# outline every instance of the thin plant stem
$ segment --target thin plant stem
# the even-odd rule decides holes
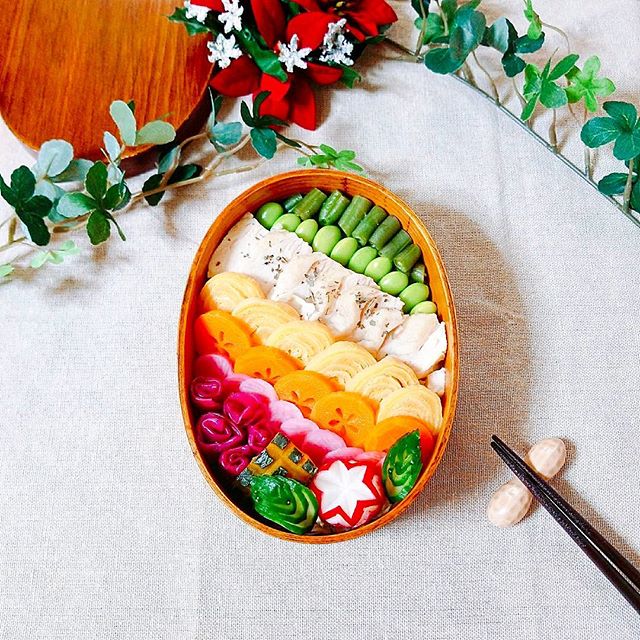
[[[625,213],[629,213],[630,200],[633,182],[634,168],[634,164],[635,158],[631,158],[629,162],[629,166],[628,173],[623,196],[623,205]]]
[[[552,113],[552,121],[549,128],[549,139],[555,153],[558,153],[557,129],[556,126],[557,110],[553,108]]]
[[[418,0],[422,21],[421,28],[418,34],[415,47],[414,55],[418,56],[422,48],[427,26],[427,16],[424,4],[421,0]]]
[[[584,151],[583,155],[584,161],[584,168],[585,174],[590,180],[592,177],[592,164],[591,153],[590,148],[584,145]],[[587,114],[586,103],[583,112],[583,126],[586,122],[587,118]]]
[[[500,98],[497,86],[494,81],[493,78],[489,72],[482,64],[479,60],[474,50],[472,56],[475,62],[478,67],[483,73],[488,80],[490,84],[495,101],[499,103]]]
[[[547,28],[559,34],[563,38],[568,54],[571,52],[571,47],[569,38],[567,34],[560,28],[545,22],[541,21],[542,26]]]

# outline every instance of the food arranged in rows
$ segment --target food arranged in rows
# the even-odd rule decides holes
[[[428,384],[439,393],[444,391],[445,371],[437,368],[445,356],[447,348],[446,325],[439,321],[437,313],[407,313],[402,299],[382,290],[379,284],[369,276],[352,270],[312,247],[293,232],[282,229],[268,230],[250,214],[246,214],[232,227],[214,252],[209,263],[210,282],[205,285],[203,299],[210,299],[208,289],[216,286],[216,277],[228,272],[249,276],[257,284],[228,286],[228,294],[234,302],[238,289],[255,301],[245,303],[250,309],[249,313],[240,311],[239,319],[245,322],[250,316],[272,306],[271,302],[286,304],[278,317],[288,313],[288,318],[316,321],[324,326],[335,339],[345,338],[360,345],[376,357],[393,356],[413,369],[419,379],[428,377]],[[232,305],[222,306],[218,303],[214,307],[229,311]]]
[[[348,275],[333,272],[328,280],[320,276],[327,263],[319,264],[307,244],[307,253],[295,255],[302,248],[291,240],[291,232],[258,230],[252,217],[244,217],[225,237],[211,259],[210,270],[214,272],[201,291],[199,312],[194,325],[195,360],[191,394],[193,406],[198,415],[194,438],[205,460],[228,483],[229,489],[259,515],[294,533],[342,531],[366,524],[407,496],[433,452],[442,419],[442,405],[436,391],[442,391],[444,370],[433,371],[439,359],[420,373],[401,358],[387,353],[390,344],[397,352],[403,330],[416,343],[416,330],[411,327],[417,318],[429,319],[432,334],[441,325],[434,314],[405,315],[396,307],[401,322],[374,340],[380,347],[371,350],[353,340],[365,312],[362,308],[354,324],[346,312],[329,313],[329,307],[342,297],[330,288],[340,289]],[[307,275],[316,271],[302,286],[288,269],[299,258],[312,258]],[[366,308],[370,288],[378,296],[389,296],[367,282],[353,283],[365,299],[356,302]],[[273,294],[286,280],[295,291],[286,302]],[[380,298],[371,318],[385,310]],[[231,264],[237,271],[225,270]]]
[[[261,206],[254,215],[266,230],[285,230],[293,233],[312,246],[313,250],[324,254],[353,271],[369,277],[377,283],[382,291],[400,298],[407,313],[437,313],[437,307],[429,298],[429,290],[426,271],[420,248],[412,241],[410,235],[402,229],[400,221],[364,196],[357,195],[350,199],[337,189],[328,194],[315,187],[305,195],[298,193],[288,198],[282,203],[270,202]]]

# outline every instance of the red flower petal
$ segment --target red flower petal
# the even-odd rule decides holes
[[[287,81],[283,82],[268,74],[264,73],[261,78],[260,85],[260,91],[269,91],[272,97],[278,99],[283,99],[291,87],[291,80],[287,78]]]
[[[397,16],[394,10],[383,0],[361,0],[354,10],[349,11],[349,21],[355,22],[364,32],[371,36],[379,35],[379,25],[383,25],[390,24],[397,21]]]
[[[248,56],[245,55],[232,61],[228,68],[221,70],[213,76],[210,82],[210,86],[216,91],[222,95],[234,97],[238,97],[250,94],[259,88],[261,72]]]
[[[269,91],[270,95],[265,99],[260,108],[260,115],[271,115],[286,121],[289,117],[291,99],[290,90],[293,83],[289,80],[283,83],[268,74],[263,74],[260,84],[259,91],[254,92],[254,98],[260,91]]]
[[[308,47],[315,49],[321,45],[329,24],[337,22],[339,18],[333,15],[319,11],[304,13],[298,15],[291,19],[287,25],[286,33],[287,43],[295,33],[299,39],[299,48]]]
[[[316,105],[314,93],[308,81],[303,77],[298,74],[292,84],[292,88],[290,94],[291,105],[289,115],[291,121],[306,129],[311,130],[316,129]]]
[[[321,7],[316,0],[296,0],[296,3],[308,11],[312,12],[315,11],[321,11]]]
[[[223,9],[222,0],[196,0],[191,2],[193,5],[206,7],[217,12],[221,12],[225,9]]]
[[[282,38],[284,33],[286,20],[282,5],[281,0],[251,0],[251,5],[258,29],[260,33],[269,47],[272,49],[276,42]]]
[[[341,68],[332,67],[310,62],[308,62],[306,73],[308,77],[316,83],[322,85],[332,84],[338,81],[341,77],[343,72]]]

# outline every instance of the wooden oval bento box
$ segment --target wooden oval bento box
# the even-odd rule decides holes
[[[179,324],[178,353],[179,393],[187,437],[200,469],[207,481],[223,503],[245,522],[265,533],[286,540],[309,543],[325,543],[343,541],[363,535],[394,520],[412,503],[432,476],[441,460],[450,435],[457,402],[459,371],[458,337],[455,309],[444,265],[433,240],[419,218],[406,203],[385,188],[366,178],[333,170],[312,169],[295,171],[268,178],[247,190],[236,198],[221,211],[207,232],[195,256],[186,285]],[[240,506],[233,491],[206,461],[197,446],[195,432],[198,416],[194,411],[190,398],[190,387],[196,355],[194,339],[194,323],[199,312],[199,294],[207,279],[208,264],[213,253],[231,228],[248,212],[256,212],[261,205],[271,201],[281,201],[296,193],[305,193],[315,187],[328,193],[338,189],[351,198],[357,195],[364,196],[398,219],[413,241],[421,250],[428,277],[431,299],[437,306],[439,319],[446,325],[447,352],[442,365],[446,372],[444,392],[440,391],[442,403],[442,421],[431,457],[408,495],[376,519],[354,529],[332,533],[313,533],[301,535],[287,531],[258,516],[251,515]]]

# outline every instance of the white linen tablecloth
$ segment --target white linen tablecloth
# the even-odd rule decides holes
[[[494,432],[522,451],[542,437],[561,436],[569,445],[570,459],[555,485],[636,563],[640,561],[639,421],[640,325],[640,230],[500,113],[454,80],[429,73],[422,66],[395,60],[391,50],[377,49],[362,60],[363,85],[320,90],[322,125],[304,138],[356,150],[371,175],[408,201],[422,216],[444,255],[459,313],[462,364],[460,404],[449,449],[434,479],[404,516],[373,534],[346,543],[323,546],[296,545],[272,539],[243,524],[217,500],[194,463],[183,429],[176,384],[176,331],[183,289],[196,247],[223,204],[259,179],[294,167],[294,154],[285,154],[251,173],[227,177],[167,197],[157,209],[138,207],[121,217],[128,241],[115,239],[94,251],[81,237],[82,254],[62,265],[21,273],[0,285],[0,638],[31,638],[193,638],[285,640],[418,639],[631,639],[640,636],[639,618],[547,514],[538,507],[516,528],[499,531],[484,515],[490,493],[511,476],[488,447]],[[636,0],[551,2],[536,3],[545,20],[566,28],[578,53],[601,55],[604,73],[615,80],[622,98],[638,99],[640,5]],[[4,176],[31,157],[3,124],[0,133],[0,172]],[[491,16],[508,13],[522,29],[521,2],[487,2]],[[403,22],[393,30],[409,42],[406,3],[396,3]],[[581,158],[574,139],[567,152]],[[481,54],[495,68],[496,56]]]

